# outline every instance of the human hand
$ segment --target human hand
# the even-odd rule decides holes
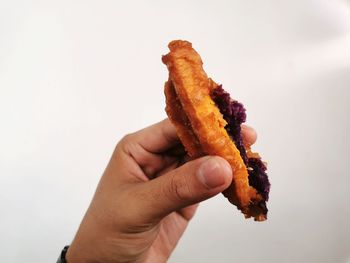
[[[89,208],[66,255],[67,263],[76,263],[101,262],[105,263],[118,262],[149,262],[156,263],[166,262],[195,212],[198,203],[216,195],[226,189],[232,182],[232,171],[230,165],[222,158],[215,156],[207,156],[189,161],[183,164],[186,157],[178,138],[174,126],[166,119],[154,125],[132,134],[126,136],[118,143],[110,161],[101,179]],[[256,141],[256,134],[254,130],[246,126],[241,126],[245,144],[250,145]]]

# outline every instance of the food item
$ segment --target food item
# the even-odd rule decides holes
[[[165,83],[166,111],[170,120],[175,126],[179,137],[189,156],[194,158],[206,155],[217,155],[226,159],[232,167],[233,173],[233,180],[231,186],[223,192],[224,196],[241,210],[246,218],[252,217],[257,221],[264,221],[267,217],[266,201],[268,201],[270,186],[266,172],[266,167],[257,153],[253,153],[250,148],[244,146],[241,133],[241,124],[245,122],[246,116],[245,110],[242,104],[230,98],[229,94],[220,86],[207,76],[202,67],[202,61],[198,53],[192,48],[192,44],[187,41],[177,40],[169,43],[170,52],[162,57],[163,62],[169,70],[169,80]]]

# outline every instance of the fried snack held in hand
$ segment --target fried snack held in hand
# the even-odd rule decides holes
[[[232,167],[233,173],[233,182],[223,193],[226,198],[240,209],[246,218],[253,217],[257,222],[266,220],[268,210],[266,206],[270,188],[270,184],[267,177],[265,164],[261,160],[260,156],[244,146],[241,133],[241,125],[246,119],[246,114],[243,105],[235,100],[231,99],[229,94],[219,85],[209,78],[203,69],[201,58],[188,41],[177,40],[169,43],[170,52],[162,57],[163,62],[169,70],[169,79],[165,84],[166,106],[167,115],[176,128],[179,137],[189,156],[194,158],[206,155],[217,155],[226,159]]]

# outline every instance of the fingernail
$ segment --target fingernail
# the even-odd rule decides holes
[[[198,178],[200,182],[204,184],[207,188],[215,188],[222,185],[226,183],[226,178],[232,175],[232,171],[230,165],[224,160],[220,158],[216,157],[207,157],[200,166],[197,173]]]

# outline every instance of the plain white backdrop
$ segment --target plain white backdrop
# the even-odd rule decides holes
[[[55,262],[62,248],[72,240],[117,141],[125,134],[142,128],[165,118],[163,84],[167,78],[167,70],[161,62],[161,55],[167,53],[167,43],[174,39],[190,40],[202,56],[207,73],[247,107],[248,123],[257,130],[259,137],[254,149],[260,152],[269,165],[269,174],[272,186],[269,205],[269,220],[260,224],[246,219],[220,195],[203,203],[169,262],[309,262],[350,262],[350,142],[350,2],[344,0],[254,1],[111,1],[2,1],[0,6],[0,262]]]

